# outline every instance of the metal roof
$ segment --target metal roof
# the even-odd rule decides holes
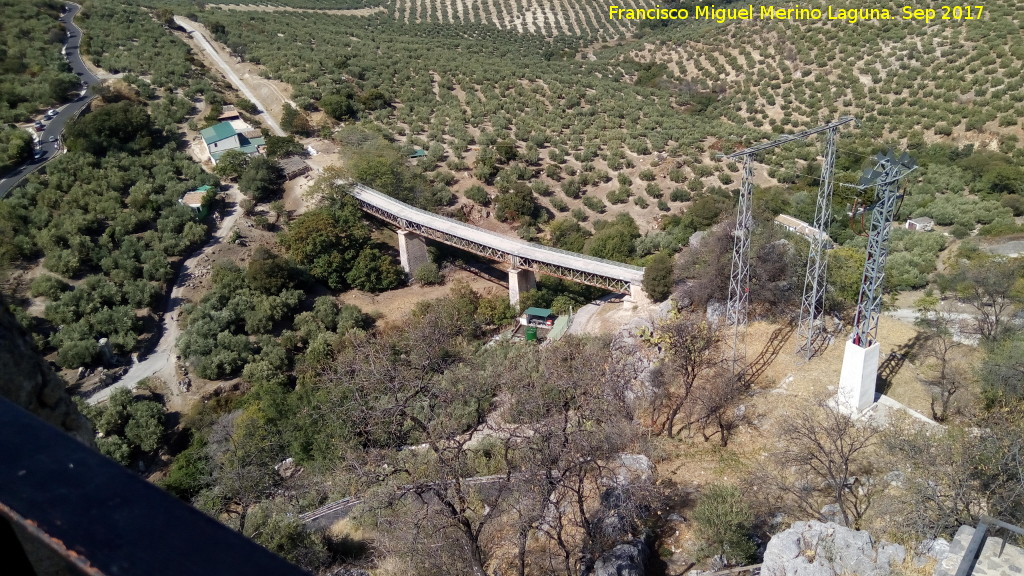
[[[552,310],[548,309],[533,307],[529,307],[523,312],[527,315],[532,316],[547,317],[552,315]]]
[[[204,141],[208,145],[231,137],[235,135],[236,131],[232,125],[228,122],[222,122],[200,131]]]

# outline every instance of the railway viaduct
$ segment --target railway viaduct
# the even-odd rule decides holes
[[[349,194],[355,198],[362,210],[398,228],[401,265],[410,275],[428,261],[425,238],[456,247],[489,259],[507,263],[509,267],[509,297],[512,304],[518,304],[520,294],[536,288],[536,274],[542,273],[624,294],[637,305],[648,301],[642,287],[644,268],[579,254],[503,236],[492,232],[417,208],[360,184],[350,184]]]

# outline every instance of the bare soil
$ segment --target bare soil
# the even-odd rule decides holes
[[[438,286],[425,286],[415,285],[375,295],[357,290],[351,290],[342,294],[338,298],[339,302],[355,305],[365,312],[373,315],[378,318],[378,323],[382,325],[399,325],[407,320],[414,306],[419,302],[443,297],[448,294],[453,284],[457,282],[465,283],[482,295],[507,294],[507,288],[461,269],[451,269],[446,274],[446,283]]]

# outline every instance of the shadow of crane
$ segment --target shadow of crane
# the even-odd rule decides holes
[[[763,374],[779,354],[790,337],[796,329],[796,322],[791,319],[788,323],[777,328],[770,335],[768,341],[756,358],[742,369],[739,375],[740,380],[748,387],[752,386]]]
[[[877,375],[876,384],[876,394],[887,394],[892,386],[893,380],[905,363],[918,349],[922,345],[927,341],[927,337],[919,332],[913,338],[889,353],[887,357],[880,363]]]

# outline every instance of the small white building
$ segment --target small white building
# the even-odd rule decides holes
[[[933,230],[935,223],[933,219],[926,217],[920,217],[907,220],[906,227],[908,230],[921,231],[929,231]]]
[[[826,232],[818,230],[809,224],[789,215],[781,214],[774,219],[775,224],[791,232],[801,235],[810,240],[816,238],[828,240],[828,236]]]

